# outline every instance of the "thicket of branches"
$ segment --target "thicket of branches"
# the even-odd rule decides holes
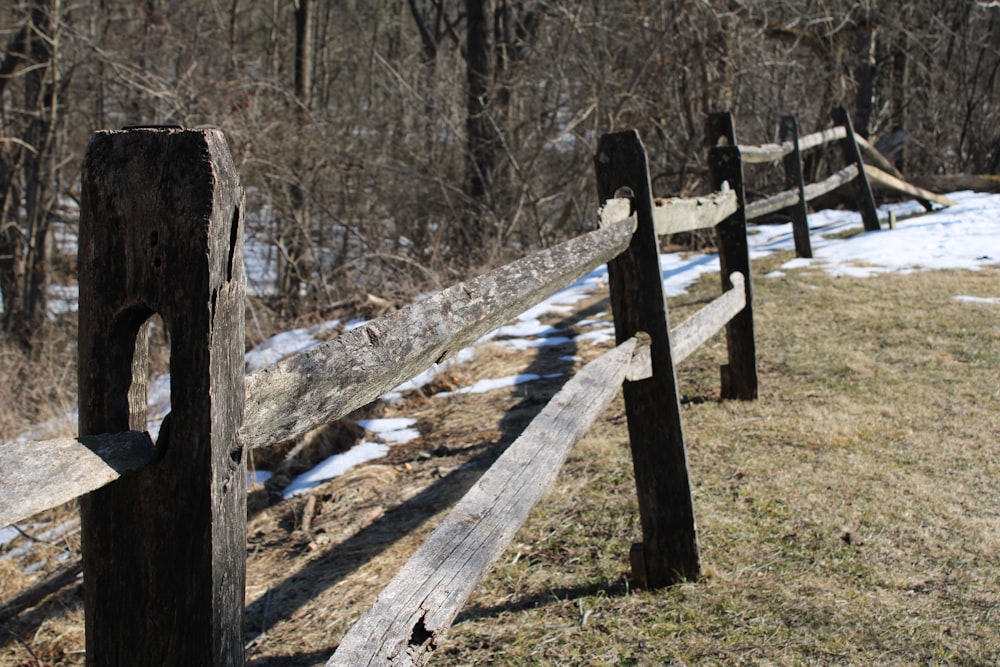
[[[636,126],[648,145],[658,195],[705,191],[703,121],[710,110],[733,110],[741,137],[752,143],[775,139],[778,115],[793,112],[806,132],[826,125],[835,105],[851,108],[857,130],[874,138],[903,127],[911,137],[898,162],[910,173],[997,172],[1000,160],[1000,9],[993,3],[766,0],[600,0],[203,0],[16,0],[0,8],[0,286],[4,302],[3,331],[27,346],[45,319],[47,286],[53,279],[52,228],[56,221],[74,224],[73,206],[85,144],[95,130],[150,124],[218,127],[225,132],[248,194],[251,259],[268,262],[269,278],[254,287],[286,314],[331,307],[370,295],[401,300],[592,227],[596,203],[591,160],[600,133]]]

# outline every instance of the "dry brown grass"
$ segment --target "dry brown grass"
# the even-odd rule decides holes
[[[957,302],[954,295],[997,296],[997,269],[975,273],[943,271],[860,280],[799,271],[781,279],[757,277],[755,287],[761,393],[755,402],[718,402],[718,366],[725,356],[719,336],[685,363],[679,373],[704,575],[701,580],[658,591],[636,591],[629,586],[628,546],[639,537],[631,465],[620,398],[575,450],[556,484],[460,616],[433,665],[742,665],[995,664],[1000,652],[1000,496],[998,492],[1000,413],[998,306]],[[263,508],[250,517],[248,591],[249,665],[322,665],[349,627],[452,503],[492,461],[559,383],[442,400],[416,396],[386,413],[418,417],[424,437],[379,463],[363,467],[317,489],[308,532],[303,530],[305,497]],[[78,591],[71,587],[7,624],[0,634],[0,665],[34,664],[29,648],[42,664],[81,664],[82,638]],[[566,350],[519,354],[492,348],[444,381],[464,386],[477,379],[551,367]],[[673,325],[719,290],[714,278],[705,278],[690,295],[671,302]],[[754,265],[760,277],[781,258]]]

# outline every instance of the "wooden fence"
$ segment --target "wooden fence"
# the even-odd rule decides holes
[[[806,218],[806,203],[847,184],[851,184],[857,209],[861,215],[865,231],[878,231],[880,227],[870,183],[874,182],[884,187],[914,196],[930,211],[932,201],[946,207],[954,204],[950,199],[907,183],[894,165],[863,137],[854,133],[849,116],[842,107],[832,112],[834,127],[799,138],[795,116],[783,116],[780,122],[780,144],[737,145],[733,116],[727,112],[711,113],[707,125],[707,135],[710,146],[716,147],[720,142],[727,146],[736,147],[739,158],[744,164],[758,164],[782,161],[785,174],[786,190],[765,199],[748,203],[745,216],[750,220],[786,210],[792,221],[794,243],[797,256],[808,258],[813,256]],[[804,182],[802,156],[807,151],[822,148],[833,142],[839,142],[845,167],[823,180],[809,185]],[[869,163],[864,163],[863,152]]]
[[[741,152],[730,130],[730,145],[712,148],[713,195],[690,199],[653,199],[644,147],[635,131],[602,136],[594,162],[602,208],[600,229],[486,273],[244,378],[243,195],[225,140],[217,130],[136,128],[95,134],[88,147],[83,168],[79,250],[80,314],[79,355],[80,437],[0,445],[0,526],[80,497],[81,507],[87,662],[91,665],[243,665],[246,540],[246,462],[248,450],[288,440],[352,412],[572,283],[604,262],[608,264],[617,346],[574,376],[446,517],[342,641],[327,665],[425,664],[457,613],[553,481],[569,450],[623,387],[643,538],[630,552],[634,582],[656,588],[699,576],[698,551],[675,366],[725,325],[729,359],[721,374],[723,397],[754,399],[757,381]],[[674,330],[670,330],[658,252],[657,234],[714,227],[717,233],[723,294]],[[145,323],[157,313],[170,333],[171,411],[154,443],[145,432],[148,371]]]

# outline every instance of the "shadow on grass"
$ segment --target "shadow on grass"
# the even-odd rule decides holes
[[[609,598],[627,596],[630,591],[624,580],[614,583],[596,583],[584,585],[559,587],[535,595],[527,596],[505,604],[486,607],[478,606],[466,609],[457,616],[453,625],[488,618],[496,617],[505,612],[518,612],[543,607],[560,602],[598,595]]]
[[[330,548],[324,555],[305,566],[302,570],[272,587],[269,595],[261,596],[247,605],[247,628],[252,634],[287,619],[317,596],[372,560],[440,511],[458,501],[516,438],[571,376],[567,371],[562,376],[546,381],[515,387],[514,392],[523,392],[524,398],[504,414],[500,422],[501,434],[493,443],[483,443],[484,451],[346,540]],[[576,348],[575,340],[558,346],[539,347],[531,363],[521,372],[545,375],[571,369]],[[607,301],[602,301],[565,318],[552,327],[563,330],[607,308]],[[300,664],[298,655],[286,659],[266,657],[266,647],[262,646],[263,651],[250,664],[291,666]]]
[[[458,501],[540,411],[569,378],[577,343],[572,341],[563,344],[537,348],[531,362],[522,372],[543,376],[563,371],[561,376],[513,388],[524,398],[500,418],[500,435],[495,441],[480,443],[484,451],[345,541],[334,546],[299,572],[277,583],[268,594],[249,602],[246,610],[247,628],[251,635],[290,617],[323,591],[333,586],[376,557],[446,507]],[[66,610],[67,598],[76,606],[81,605],[79,580],[73,576],[48,593],[47,599],[30,610],[17,610],[5,624],[9,629],[16,628],[17,637],[5,632],[0,638],[0,648],[7,646],[19,636],[29,636],[47,620],[56,618]],[[272,665],[290,667],[301,664],[315,664],[316,660],[329,657],[335,647],[286,657],[258,654],[248,664],[257,666]],[[605,299],[575,313],[552,325],[556,329],[568,329],[583,319],[607,309],[609,303]],[[565,589],[548,593],[546,597],[587,594],[588,589]],[[539,604],[540,599],[521,602],[525,608]]]

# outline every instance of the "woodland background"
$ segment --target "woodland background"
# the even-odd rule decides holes
[[[75,226],[81,159],[93,131],[153,123],[224,130],[248,196],[248,239],[267,271],[264,282],[251,286],[261,308],[283,319],[369,304],[397,303],[593,227],[596,203],[591,155],[601,133],[635,127],[649,148],[657,196],[707,192],[703,123],[709,111],[733,110],[741,140],[755,144],[775,139],[778,115],[795,113],[804,132],[827,126],[834,106],[850,108],[856,131],[869,138],[909,138],[887,150],[907,174],[997,173],[1000,162],[1000,3],[765,0],[369,0],[17,0],[3,3],[0,13],[0,275],[3,343],[31,350],[49,325],[46,302],[49,286],[73,283],[74,259],[54,252],[54,228]]]

